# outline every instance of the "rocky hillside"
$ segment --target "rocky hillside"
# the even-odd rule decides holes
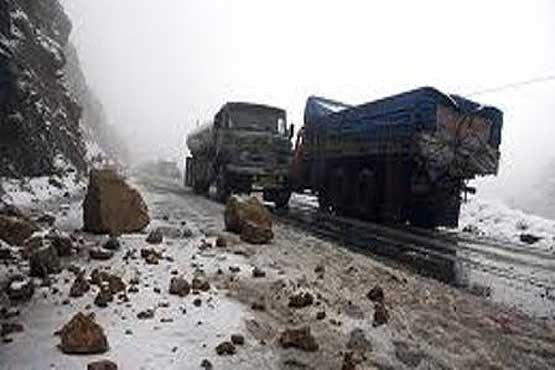
[[[63,70],[67,60],[64,51],[67,46],[72,24],[57,0],[30,1],[26,0],[0,0],[0,177],[41,176],[54,174],[61,163],[68,162],[80,171],[86,169],[85,148],[79,126],[81,108],[70,94],[63,81]]]

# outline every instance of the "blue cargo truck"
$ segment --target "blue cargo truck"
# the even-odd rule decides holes
[[[456,227],[458,223],[462,194],[473,189],[466,187],[467,181],[478,176],[495,175],[498,171],[503,113],[497,108],[480,104],[456,95],[448,95],[430,87],[425,87],[357,106],[351,106],[324,98],[310,97],[307,102],[304,117],[304,126],[297,135],[291,174],[291,186],[295,192],[310,190],[317,195],[321,209],[338,214],[386,223],[405,223],[425,227],[443,226]]]

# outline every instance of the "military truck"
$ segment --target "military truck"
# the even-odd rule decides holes
[[[466,186],[467,180],[480,176],[497,174],[500,155],[499,149],[503,116],[501,111],[493,107],[485,106],[456,95],[447,95],[429,86],[353,107],[326,98],[310,97],[305,107],[304,125],[296,139],[291,179],[292,188],[299,192],[310,190],[317,195],[320,206],[323,210],[374,221],[396,224],[409,222],[414,225],[427,227],[442,226],[457,227],[462,194],[473,189]]]
[[[239,102],[231,102],[224,105],[215,116],[213,120],[199,127],[187,136],[186,143],[191,154],[186,160],[185,177],[185,185],[193,188],[196,194],[208,194],[211,185],[215,185],[217,200],[224,202],[231,193],[249,193],[253,191],[262,191],[264,200],[275,203],[277,207],[284,207],[288,204],[291,194],[289,183],[289,174],[292,154],[291,143],[293,127],[287,127],[286,112],[282,109],[264,105]]]

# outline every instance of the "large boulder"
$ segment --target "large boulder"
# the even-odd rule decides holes
[[[61,342],[59,346],[64,353],[71,354],[94,354],[103,353],[108,350],[108,343],[107,338],[101,326],[96,323],[91,317],[79,312],[62,328],[60,332]]]
[[[84,230],[92,233],[117,235],[117,234],[137,232],[143,230],[150,222],[147,207],[142,197],[138,191],[130,187],[115,171],[104,169],[102,170],[92,170],[90,174],[87,194],[83,204],[83,210]]]
[[[247,197],[231,196],[226,204],[224,215],[225,226],[228,231],[234,232],[240,234],[242,240],[254,244],[263,244],[267,243],[273,238],[272,223],[272,218],[270,213],[258,199],[254,197]]]
[[[40,229],[33,223],[24,218],[13,216],[0,214],[0,238],[6,242],[12,245],[22,245],[24,241],[30,237],[34,233]]]

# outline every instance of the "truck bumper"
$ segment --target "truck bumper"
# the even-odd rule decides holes
[[[236,181],[241,182],[247,182],[251,188],[264,189],[272,189],[270,188],[280,189],[289,187],[289,173],[288,169],[275,169],[269,170],[257,167],[243,166],[239,166],[230,164],[226,166],[226,170],[231,177]]]

